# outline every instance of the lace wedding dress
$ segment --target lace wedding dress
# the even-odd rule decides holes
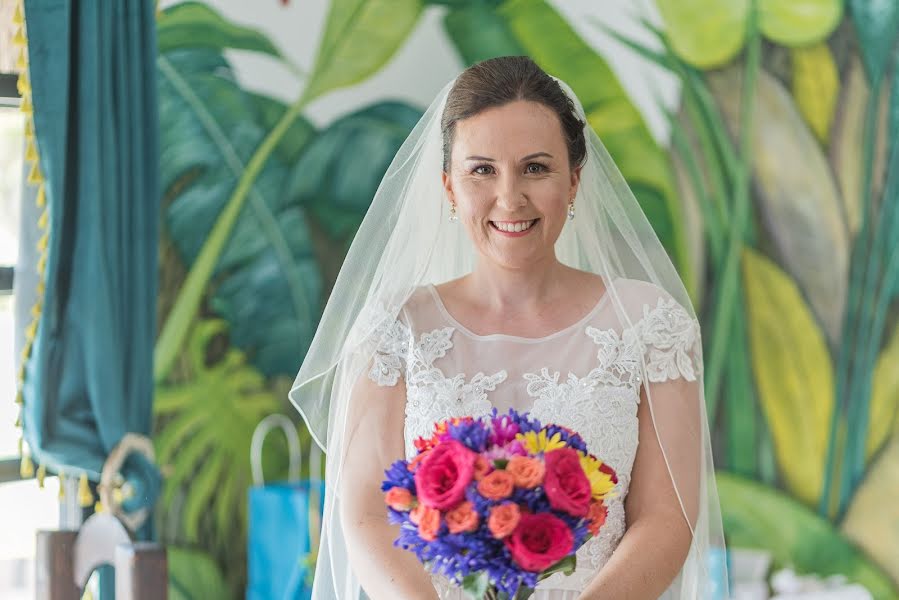
[[[434,285],[417,288],[401,312],[398,319],[382,327],[375,337],[377,346],[369,377],[380,385],[391,386],[404,382],[407,393],[404,434],[406,459],[415,455],[414,439],[431,434],[434,422],[454,416],[485,416],[495,407],[502,413],[511,407],[529,413],[544,423],[556,423],[580,432],[591,452],[614,468],[620,477],[618,495],[608,503],[608,518],[598,537],[589,540],[577,553],[577,570],[569,577],[559,572],[538,584],[533,600],[574,600],[611,556],[625,532],[625,500],[638,443],[638,405],[643,377],[654,383],[682,377],[692,381],[700,376],[695,367],[700,342],[699,325],[677,302],[653,284],[632,280],[618,280],[617,288],[631,324],[624,328],[606,294],[589,312],[572,325],[545,337],[531,338],[501,334],[477,335],[460,323],[447,311]],[[463,599],[468,597],[440,574],[431,577],[441,599]],[[642,373],[641,354],[648,369]]]

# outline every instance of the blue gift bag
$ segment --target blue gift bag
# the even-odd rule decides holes
[[[250,458],[254,485],[249,491],[248,572],[247,600],[298,600],[310,598],[312,577],[314,570],[314,552],[318,547],[324,492],[324,485],[320,475],[321,451],[314,442],[310,459],[310,480],[300,481],[301,450],[295,427],[288,417],[281,415],[270,415],[260,422],[253,435]],[[262,474],[261,456],[264,439],[273,427],[280,427],[287,437],[290,455],[288,482],[265,483]]]

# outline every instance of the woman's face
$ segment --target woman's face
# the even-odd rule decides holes
[[[581,168],[572,170],[559,118],[552,110],[539,103],[528,101],[516,101],[506,105],[486,110],[476,115],[457,122],[450,160],[450,174],[443,173],[443,182],[448,200],[455,203],[459,222],[464,225],[482,257],[508,268],[522,268],[554,254],[554,247],[566,220],[568,204],[575,197]]]

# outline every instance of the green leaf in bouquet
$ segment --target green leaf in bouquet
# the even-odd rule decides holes
[[[575,570],[576,566],[576,555],[572,554],[564,558],[548,568],[540,574],[538,580],[541,581],[558,572],[562,572],[567,576],[572,574]]]
[[[476,600],[481,600],[484,596],[486,594],[489,583],[489,575],[487,571],[482,571],[477,573],[468,575],[463,578],[462,585],[463,590]]]

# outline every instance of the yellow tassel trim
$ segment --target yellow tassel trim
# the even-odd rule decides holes
[[[24,71],[27,67],[27,61],[25,48],[21,48],[16,62],[16,69],[19,71]]]
[[[29,79],[27,70],[20,73],[17,82],[17,88],[21,96],[31,92],[30,79]]]
[[[48,223],[49,215],[49,211],[45,209],[42,213],[38,220],[38,227],[41,229],[46,229]],[[43,185],[42,187],[41,189],[43,189]]]
[[[15,8],[12,20],[13,24],[17,26],[21,26],[24,25],[24,16],[21,9],[21,7],[18,3]]]
[[[47,255],[43,253],[39,258],[37,267],[37,271],[39,275],[43,278],[46,269]]]
[[[12,41],[13,45],[20,47],[25,47],[27,44],[23,29],[19,26],[16,33],[13,37]]]
[[[40,169],[38,162],[35,162],[32,166],[27,179],[28,183],[32,185],[38,185],[43,183],[43,176]]]
[[[37,286],[37,293],[42,299],[45,291],[45,282],[40,280]]]
[[[19,405],[23,405],[23,398],[21,390],[19,390],[16,395],[15,402],[15,403]]]
[[[22,459],[20,466],[20,476],[24,479],[33,477],[34,473],[34,466],[30,457],[30,455],[25,454]]]
[[[37,328],[38,324],[37,321],[32,320],[27,327],[25,331],[27,338],[33,339],[36,333]]]
[[[20,411],[16,418],[15,425],[16,428],[22,428],[23,425],[22,420],[22,416],[21,411]]]
[[[19,438],[17,443],[17,447],[18,455],[22,456],[24,452],[24,438],[20,437]]]
[[[65,497],[65,475],[63,471],[60,471],[58,475],[59,485],[59,490],[58,497],[61,502]]]
[[[44,489],[45,485],[46,469],[45,465],[41,464],[38,468],[37,473],[37,479],[39,489]]]
[[[49,231],[39,238],[37,246],[40,251],[46,251],[48,245]]]
[[[101,513],[105,510],[103,505],[99,500],[95,502],[94,507],[94,513]]]
[[[42,312],[42,301],[38,300],[33,306],[31,310],[31,316],[34,318],[39,318]],[[23,350],[30,350],[30,345],[26,345],[26,346]]]
[[[34,132],[32,120],[28,119],[25,124],[25,134],[26,138],[29,138],[34,136]]]
[[[25,160],[29,162],[33,162],[38,160],[37,152],[33,138],[27,142],[25,156]]]
[[[25,94],[27,95],[23,95],[22,100],[20,107],[20,111],[25,114],[29,115],[33,114],[33,107],[30,94]]]
[[[45,186],[41,185],[38,191],[36,199],[36,203],[38,207],[44,208],[46,204],[46,199]],[[43,219],[43,215],[41,218]]]
[[[78,496],[79,505],[82,507],[89,507],[93,505],[94,501],[94,497],[90,490],[88,480],[86,473],[82,473],[79,481]]]

